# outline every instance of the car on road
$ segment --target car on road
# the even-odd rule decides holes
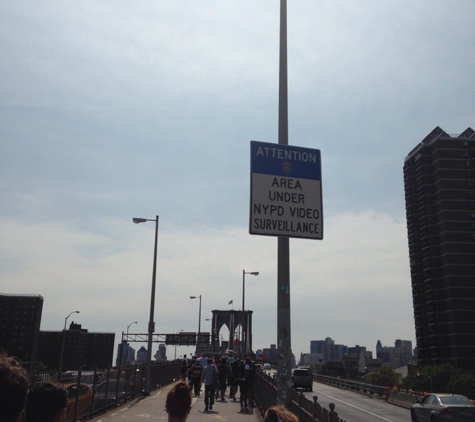
[[[269,363],[264,363],[262,367],[263,370],[271,370],[272,368],[271,364]]]
[[[95,392],[94,401],[94,406],[95,410],[104,410],[111,406],[115,406],[120,405],[126,402],[126,393],[127,389],[125,380],[110,379],[108,382],[103,382],[98,385]]]
[[[292,369],[291,380],[294,388],[303,388],[304,390],[313,391],[313,374],[309,368],[300,367]]]
[[[475,421],[475,406],[466,396],[457,394],[431,394],[426,395],[421,401],[416,402],[411,408],[411,416],[412,422],[470,422]]]
[[[65,389],[66,387],[68,397],[67,402],[67,409],[66,420],[72,420],[74,416],[75,412],[76,404],[77,399],[77,419],[82,420],[90,416],[92,412],[92,406],[93,400],[92,389],[89,385],[82,383],[78,385],[75,381],[75,383],[68,383],[64,384]]]

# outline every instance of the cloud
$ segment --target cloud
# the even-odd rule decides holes
[[[357,214],[347,213],[327,217],[325,239],[321,241],[291,239],[291,280],[292,330],[296,345],[293,350],[308,349],[310,340],[331,336],[338,342],[355,342],[371,348],[381,338],[389,342],[394,338],[413,339],[414,335],[411,323],[410,290],[404,228],[404,223],[389,216],[370,211]],[[145,332],[148,319],[153,253],[154,222],[135,226],[130,220],[101,220],[101,231],[97,233],[85,232],[70,224],[25,224],[21,221],[2,220],[2,284],[5,292],[16,293],[41,294],[45,299],[42,330],[61,329],[62,318],[72,310],[82,311],[75,319],[91,330],[120,332],[132,321],[139,321],[137,329]],[[162,220],[159,232],[155,311],[157,332],[164,334],[180,330],[195,331],[197,323],[198,304],[188,297],[202,295],[202,331],[208,330],[205,318],[211,318],[212,309],[229,309],[228,302],[234,300],[234,309],[240,309],[242,298],[242,270],[261,272],[257,277],[246,276],[246,308],[254,311],[254,347],[265,347],[276,341],[277,290],[276,281],[276,239],[249,235],[246,230],[235,227],[204,227],[191,229],[169,225]],[[372,335],[364,334],[365,329],[373,329]]]
[[[132,225],[132,216],[160,217],[156,313],[157,329],[172,332],[197,329],[198,304],[188,296],[203,294],[203,326],[212,309],[227,308],[230,299],[238,309],[242,297],[242,269],[260,271],[260,276],[246,278],[246,304],[255,311],[255,346],[263,347],[276,342],[276,240],[247,234],[249,189],[249,140],[277,142],[278,131],[279,4],[211,0],[166,3],[113,1],[69,3],[45,1],[33,8],[21,1],[2,4],[0,16],[0,53],[9,59],[0,63],[0,183],[1,273],[3,290],[13,293],[38,293],[46,297],[42,329],[62,329],[64,316],[80,307],[79,321],[86,329],[120,332],[132,321],[140,322],[132,329],[146,332],[150,297],[154,224]],[[308,350],[309,340],[332,336],[337,343],[374,345],[377,339],[390,346],[396,337],[413,339],[413,317],[407,254],[402,167],[406,154],[437,125],[454,134],[473,124],[475,83],[473,77],[474,3],[469,0],[453,4],[427,1],[409,2],[301,1],[288,4],[289,144],[321,149],[325,240],[291,240],[291,291],[294,352]]]

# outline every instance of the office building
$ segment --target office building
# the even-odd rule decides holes
[[[394,368],[399,368],[407,365],[413,361],[412,346],[412,341],[406,340],[396,339],[394,347],[383,346],[379,339],[376,345],[376,355],[378,359]]]
[[[154,357],[156,361],[163,362],[167,361],[166,351],[166,347],[165,344],[159,344],[158,347],[158,349]]]
[[[0,349],[8,354],[16,357],[25,363],[34,362],[37,360],[37,353],[41,320],[43,304],[43,297],[39,295],[0,294]]]
[[[135,349],[131,347],[127,341],[123,340],[121,344],[118,345],[116,363],[117,366],[122,365],[126,365],[135,360]]]
[[[136,359],[138,363],[146,363],[147,359],[147,350],[146,348],[142,346],[137,352],[137,357]]]
[[[450,135],[437,126],[429,135],[409,153],[404,162],[404,181],[409,254],[418,360],[422,365],[447,363],[468,369],[475,370],[475,163],[475,131],[469,128],[459,135]]]
[[[77,370],[81,367],[86,365],[92,368],[96,367],[102,369],[106,368],[112,364],[115,335],[115,333],[89,333],[87,329],[83,329],[81,325],[71,322],[69,330],[61,331],[42,331],[40,334],[38,357],[47,367],[56,369],[60,367],[61,355],[62,353],[62,370]]]

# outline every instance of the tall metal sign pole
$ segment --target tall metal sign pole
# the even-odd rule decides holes
[[[277,398],[278,404],[290,407],[291,401],[291,334],[290,292],[289,237],[323,240],[322,176],[320,150],[288,145],[287,59],[287,43],[286,0],[281,0],[280,21],[279,97],[278,144],[251,141],[251,178],[250,221],[249,230],[250,234],[273,236],[278,237],[277,296],[278,393]]]
[[[278,257],[277,280],[277,332],[278,354],[278,391],[277,400],[278,404],[289,407],[291,398],[291,331],[290,302],[290,278],[289,237],[278,237]],[[280,38],[279,61],[279,102],[278,125],[278,141],[279,145],[288,145],[288,89],[287,66],[287,4],[286,0],[281,0],[280,5]]]

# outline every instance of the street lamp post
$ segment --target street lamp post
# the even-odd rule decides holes
[[[72,311],[65,319],[65,321],[63,331],[63,335],[61,351],[59,369],[61,373],[62,371],[63,359],[65,342],[66,328],[68,318],[74,313],[80,313],[80,311]]]
[[[197,344],[196,353],[198,356],[200,339],[201,325],[201,302],[202,296],[200,295],[198,296],[190,296],[190,299],[199,299],[199,312],[198,331]]]
[[[174,358],[176,361],[176,353],[177,349],[177,345],[175,342],[175,353]],[[183,331],[185,330],[182,329],[177,332],[175,333],[178,334]]]
[[[139,323],[137,322],[133,322],[131,323],[127,326],[127,332],[126,330],[127,335],[127,339],[128,339],[129,329],[131,325]]]
[[[149,395],[151,390],[151,370],[152,352],[152,348],[153,334],[155,330],[154,315],[155,293],[156,279],[157,253],[158,234],[159,220],[159,216],[157,215],[155,219],[133,218],[133,222],[136,224],[143,223],[149,221],[155,221],[155,231],[154,254],[153,267],[152,282],[151,295],[150,314],[148,326],[148,339],[147,360],[146,364],[147,368],[146,378],[145,395]]]
[[[242,308],[241,329],[241,345],[240,350],[241,348],[241,354],[243,355],[248,352],[247,351],[247,344],[245,344],[245,337],[244,333],[246,330],[246,343],[247,343],[247,330],[248,329],[244,330],[245,308],[245,275],[248,274],[256,276],[260,275],[259,274],[259,272],[247,272],[243,269],[243,277],[242,298]]]

